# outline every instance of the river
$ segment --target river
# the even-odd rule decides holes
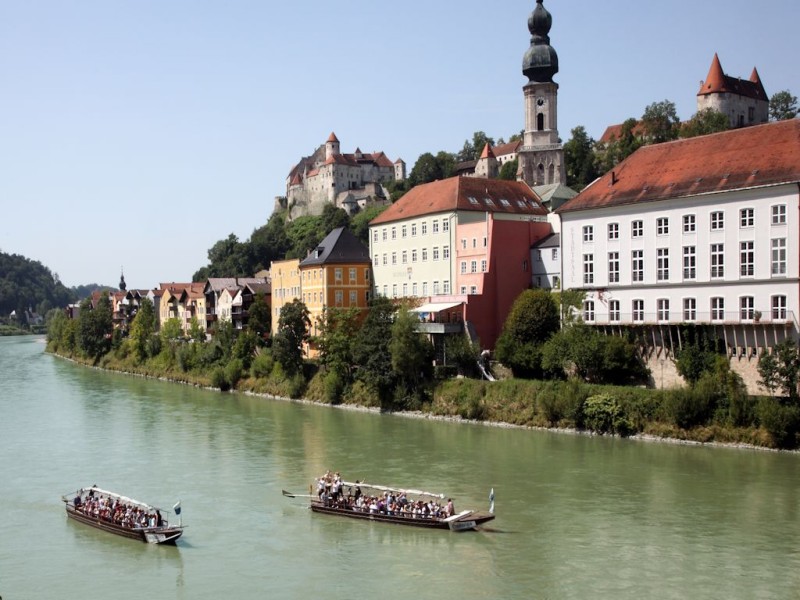
[[[86,368],[46,354],[42,337],[0,338],[0,595],[5,600],[49,598],[372,598],[797,598],[800,590],[800,454],[659,443],[408,418],[210,391]],[[308,494],[310,481],[327,469],[339,470],[345,478],[444,492],[455,499],[456,508],[487,508],[489,489],[495,490],[497,519],[478,532],[427,531],[312,514],[304,499],[283,498],[281,489]],[[167,508],[180,499],[187,529],[176,547],[153,546],[120,538],[67,520],[60,496],[92,483]]]

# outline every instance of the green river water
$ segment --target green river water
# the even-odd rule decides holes
[[[209,391],[85,368],[45,354],[42,337],[0,338],[0,595],[5,600],[49,598],[127,599],[132,598],[455,598],[800,598],[800,454],[680,445],[407,418]],[[284,498],[281,489],[307,494],[310,481],[328,469],[340,471],[345,478],[444,492],[455,499],[456,509],[488,507],[489,489],[495,489],[497,519],[480,532],[427,531],[312,514],[304,500]],[[60,495],[92,484],[168,508],[180,499],[186,531],[176,547],[151,546],[104,533],[67,520]]]

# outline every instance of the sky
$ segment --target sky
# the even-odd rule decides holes
[[[402,2],[219,0],[5,0],[0,3],[0,251],[42,262],[68,287],[96,283],[116,286],[122,270],[129,288],[150,289],[162,282],[185,282],[208,261],[208,249],[233,233],[243,242],[270,218],[276,196],[284,195],[289,170],[335,132],[345,153],[384,151],[391,160],[403,158],[409,171],[423,152],[458,152],[475,131],[506,139],[524,128],[522,58],[530,43],[527,21],[535,0],[409,0]],[[675,103],[680,119],[689,119],[696,111],[696,94],[716,51],[726,74],[746,79],[756,66],[768,95],[787,89],[800,96],[800,37],[796,34],[800,5],[794,0],[678,0],[657,3],[638,0],[544,0],[554,20],[550,38],[559,58],[558,130],[564,142],[578,125],[597,140],[607,126],[641,115],[648,104],[666,99]]]

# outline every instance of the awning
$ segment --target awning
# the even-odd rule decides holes
[[[410,312],[423,313],[435,313],[459,306],[464,302],[444,302],[442,303],[428,303],[420,306],[416,308],[410,310]]]

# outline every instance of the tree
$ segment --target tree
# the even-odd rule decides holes
[[[674,140],[678,138],[680,120],[677,115],[675,104],[667,99],[663,101],[653,103],[646,107],[645,111],[641,119],[641,124],[645,139],[650,143],[662,143],[668,141]]]
[[[287,374],[293,375],[301,370],[303,362],[303,346],[308,342],[310,325],[309,311],[304,303],[298,299],[295,299],[282,307],[277,332],[273,339],[273,356],[281,365]]]
[[[496,356],[500,361],[511,369],[515,376],[532,377],[541,375],[541,345],[559,329],[559,316],[558,307],[550,292],[539,289],[523,291],[515,301],[504,324],[503,330],[496,345]]]
[[[354,362],[357,367],[356,378],[362,382],[383,400],[387,398],[389,393],[394,386],[395,380],[389,346],[391,339],[391,330],[395,312],[395,308],[390,299],[383,296],[376,296],[370,301],[368,314],[357,336],[354,351]]]
[[[596,164],[599,171],[598,174],[608,172],[616,165],[642,146],[643,142],[638,133],[639,123],[635,118],[630,118],[622,123],[619,138],[614,138],[609,142],[603,146],[595,145]]]
[[[156,329],[156,317],[154,305],[150,299],[146,297],[141,300],[139,308],[130,326],[129,337],[133,345],[135,354],[137,358],[140,362],[148,358],[151,339],[155,333]]]
[[[336,207],[334,204],[326,203],[323,208],[320,225],[323,239],[327,235],[332,231],[340,227],[348,227],[350,224],[350,218],[348,214],[344,209]]]
[[[409,311],[406,307],[402,307],[397,314],[391,330],[390,352],[392,368],[397,377],[398,384],[405,398],[416,395],[419,401],[423,382],[429,379],[432,373],[433,347],[424,335],[416,331],[416,327],[419,322],[418,317]],[[407,402],[405,405],[397,408],[410,408]]]
[[[486,135],[483,131],[475,131],[472,140],[465,140],[462,150],[458,153],[457,160],[460,162],[472,161],[478,159],[486,144],[489,143],[490,146],[494,146],[494,140]]]
[[[340,308],[331,307],[326,309],[319,324],[320,333],[315,340],[320,351],[320,361],[329,370],[336,372],[343,384],[349,384],[352,380],[352,370],[354,362],[354,348],[359,326],[361,311],[358,307]]]
[[[78,335],[78,346],[85,356],[96,361],[110,350],[112,341],[113,325],[111,301],[107,295],[102,295],[93,309],[90,299],[86,299],[82,304],[79,318]]]
[[[769,115],[771,120],[776,121],[792,119],[796,117],[798,113],[798,99],[787,90],[776,92],[771,98],[769,104]]]
[[[499,179],[504,180],[515,181],[517,177],[518,165],[518,159],[515,158],[514,160],[508,161],[503,164],[500,170],[498,177]]]
[[[254,299],[248,310],[248,329],[254,332],[262,344],[268,337],[271,330],[271,309],[264,293],[257,293]]]
[[[207,277],[239,277],[251,274],[251,269],[249,264],[247,248],[244,244],[240,243],[237,236],[232,233],[227,238],[216,242],[208,252],[208,256],[209,264],[207,268]]]
[[[773,395],[780,393],[785,404],[796,406],[800,405],[798,391],[798,383],[800,379],[800,356],[797,343],[792,340],[788,339],[774,347],[772,353],[765,352],[760,356],[757,368],[761,379],[760,384]]]
[[[409,175],[409,182],[412,187],[418,185],[444,179],[451,176],[455,165],[455,158],[450,154],[441,150],[436,156],[429,152],[421,155],[417,160]]]
[[[681,138],[689,138],[728,130],[730,126],[729,118],[724,114],[710,107],[708,107],[699,111],[688,121],[681,125],[679,134]]]
[[[388,206],[371,205],[357,213],[350,221],[350,226],[351,230],[354,234],[365,246],[369,246],[369,223],[386,209]]]
[[[576,190],[580,190],[593,181],[597,176],[594,151],[595,141],[587,133],[583,126],[578,126],[571,130],[571,139],[563,145],[567,180],[566,185]]]

